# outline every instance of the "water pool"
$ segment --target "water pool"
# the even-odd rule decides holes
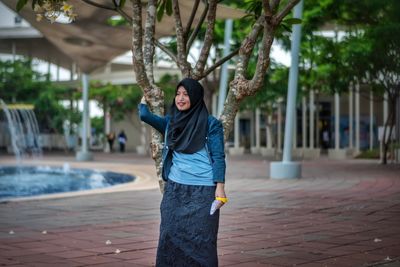
[[[73,169],[67,168],[43,167],[23,166],[25,167],[6,166],[0,168],[0,199],[5,199],[21,197],[77,191],[104,188],[119,184],[130,182],[134,181],[135,177],[127,174],[111,172],[103,172],[86,169]]]

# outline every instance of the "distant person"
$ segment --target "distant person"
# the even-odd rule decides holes
[[[107,140],[109,145],[110,151],[113,152],[113,146],[115,139],[115,132],[110,132],[107,136]]]
[[[329,133],[327,129],[325,129],[322,134],[323,144],[324,149],[328,149],[329,147]]]
[[[126,135],[122,129],[118,136],[118,140],[119,144],[120,152],[123,153],[125,152],[125,145],[127,141],[127,139]]]

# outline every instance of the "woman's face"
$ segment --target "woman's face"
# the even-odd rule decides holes
[[[181,111],[185,111],[189,109],[191,105],[189,96],[186,90],[183,86],[179,86],[175,97],[175,104],[178,110]]]

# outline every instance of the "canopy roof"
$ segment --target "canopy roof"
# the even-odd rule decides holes
[[[46,21],[36,22],[36,16],[29,3],[20,11],[19,15],[28,22],[43,35],[43,37],[33,38],[16,38],[1,40],[0,50],[4,51],[6,49],[11,50],[11,43],[16,44],[16,53],[39,58],[56,63],[65,68],[70,69],[74,61],[83,73],[89,73],[107,63],[117,56],[122,54],[131,49],[132,31],[130,27],[126,26],[122,26],[112,27],[107,24],[107,19],[118,14],[110,10],[96,8],[87,4],[80,0],[69,0],[68,3],[72,4],[78,16],[75,22],[70,24],[52,23]],[[156,38],[175,34],[173,18],[165,15],[162,21],[156,24]],[[220,5],[217,10],[217,19],[238,18],[245,14],[241,11]],[[179,2],[183,24],[185,25],[190,15],[194,1],[190,0],[180,0]],[[16,9],[16,0],[1,0],[6,6],[15,11]],[[201,2],[195,20],[196,24],[205,6]],[[129,15],[132,9],[128,0],[124,9]],[[94,2],[106,5],[111,0],[98,0]]]

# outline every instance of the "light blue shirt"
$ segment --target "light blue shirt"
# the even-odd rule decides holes
[[[187,154],[174,151],[173,152],[172,164],[168,178],[174,182],[189,185],[215,186],[215,183],[213,181],[213,172],[209,157],[205,148],[192,154]]]

